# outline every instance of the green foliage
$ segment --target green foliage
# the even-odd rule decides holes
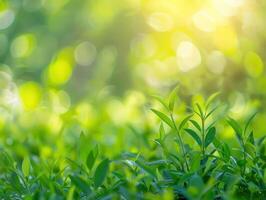
[[[170,191],[170,199],[208,199],[264,199],[266,192],[265,174],[266,170],[266,151],[265,136],[257,139],[254,136],[254,132],[250,130],[250,124],[255,115],[250,116],[242,129],[242,124],[232,118],[227,117],[227,121],[235,133],[235,140],[239,142],[238,146],[224,142],[220,137],[222,133],[217,125],[216,115],[213,109],[218,110],[215,101],[217,94],[210,97],[204,106],[197,104],[192,113],[188,113],[182,119],[176,120],[177,109],[176,100],[172,94],[176,94],[176,89],[171,94],[169,100],[169,107],[165,107],[167,114],[153,108],[152,110],[161,121],[158,138],[154,140],[155,146],[146,147],[153,156],[148,156],[142,153],[143,149],[139,153],[124,152],[112,158],[107,158],[102,146],[89,145],[89,135],[84,132],[80,134],[72,148],[70,157],[66,157],[66,163],[63,168],[58,165],[58,161],[44,160],[39,156],[31,154],[21,159],[14,157],[2,149],[0,159],[1,165],[0,190],[0,197],[6,199],[66,199],[142,199],[165,198],[165,194]],[[86,160],[82,158],[86,152]],[[168,125],[166,130],[164,123]],[[111,147],[106,151],[112,151]],[[164,101],[160,99],[165,105]]]

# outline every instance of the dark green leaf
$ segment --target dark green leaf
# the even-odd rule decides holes
[[[94,156],[93,151],[94,150],[90,151],[88,155],[86,160],[86,164],[89,170],[91,170],[95,162],[96,158]]]
[[[94,176],[94,183],[96,188],[102,185],[103,182],[106,176],[109,169],[109,163],[110,163],[109,159],[104,159],[98,166],[96,169]]]
[[[211,144],[213,141],[215,137],[216,131],[215,127],[211,127],[213,128],[210,128],[206,135],[205,140],[205,147],[207,148],[209,144]]]
[[[254,141],[253,131],[251,131],[248,137],[247,142],[248,140],[251,144],[255,145],[255,139]]]
[[[199,124],[194,120],[190,120],[192,124],[193,124],[196,129],[197,127],[197,130],[201,131],[201,128]]]
[[[89,193],[91,192],[91,188],[90,190],[89,186],[86,181],[81,178],[77,176],[71,176],[70,174],[69,178],[70,177],[72,183],[83,192],[88,194]]]
[[[200,138],[195,132],[194,130],[190,129],[185,129],[186,132],[191,136],[192,136],[192,138],[196,141],[199,146],[203,145],[202,144],[202,142]]]
[[[144,162],[140,161],[140,159],[136,160],[135,162],[138,166],[139,167],[147,173],[155,178],[157,177],[156,174],[155,170],[154,170],[146,164]]]
[[[228,161],[230,158],[231,154],[230,149],[228,145],[229,144],[223,143],[222,146],[222,154],[224,159]]]

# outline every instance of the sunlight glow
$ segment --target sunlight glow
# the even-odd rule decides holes
[[[207,60],[207,66],[210,71],[215,74],[221,74],[224,70],[226,63],[226,59],[224,55],[219,51],[213,51],[208,55]]]
[[[194,23],[197,28],[201,30],[206,32],[210,32],[214,31],[216,24],[215,26],[215,21],[213,17],[206,11],[205,10],[201,10],[195,14],[194,15],[192,18]]]
[[[190,70],[200,65],[201,61],[201,57],[200,53],[198,49],[192,42],[186,41],[182,41],[179,45],[176,53],[178,66],[179,66],[181,71],[185,72]]]
[[[159,32],[163,32],[171,30],[173,28],[174,24],[172,17],[166,13],[158,12],[152,14],[148,17],[147,22],[153,29]]]

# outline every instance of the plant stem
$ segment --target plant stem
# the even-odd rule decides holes
[[[202,152],[204,158],[205,156],[205,120],[204,116],[201,117],[202,127]]]
[[[183,141],[181,137],[180,133],[177,127],[176,126],[173,116],[172,112],[170,115],[172,121],[174,125],[175,130],[176,130],[179,142],[181,147],[182,153],[184,157],[185,162],[187,170],[188,171],[189,171],[189,167],[188,162],[186,158],[186,154]]]

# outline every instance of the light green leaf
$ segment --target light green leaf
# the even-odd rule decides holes
[[[200,115],[201,119],[202,117],[203,119],[204,115],[203,111],[201,107],[197,102],[196,105],[197,109],[198,108]]]
[[[238,140],[240,144],[241,146],[243,142],[242,137],[242,129],[237,122],[233,119],[229,117],[228,117],[227,121],[229,125],[233,128],[236,134]]]
[[[166,108],[168,111],[168,106],[167,105],[162,98],[158,96],[152,95],[153,98],[157,100],[157,101],[161,103],[161,105],[165,106],[163,107]]]
[[[207,100],[206,103],[206,109],[208,109],[208,108],[213,101],[220,95],[220,92],[215,92],[217,93],[213,93]]]
[[[30,173],[30,166],[31,166],[29,157],[27,156],[23,159],[22,166],[22,171],[25,177],[28,177]]]
[[[180,130],[184,127],[187,122],[193,115],[194,114],[187,116],[186,118],[182,120],[179,126],[179,130]]]
[[[164,127],[162,122],[160,125],[159,135],[160,133],[160,139],[162,140],[163,139],[165,135],[165,132]]]
[[[255,112],[255,113],[251,115],[247,121],[244,129],[244,132],[245,134],[251,122],[255,117],[257,114],[257,112]]]
[[[175,103],[177,96],[177,92],[179,88],[179,86],[176,86],[171,93],[169,97],[169,110],[173,112]]]
[[[168,125],[172,128],[174,128],[173,122],[171,120],[168,116],[161,112],[157,110],[153,109],[151,109],[156,115]]]

